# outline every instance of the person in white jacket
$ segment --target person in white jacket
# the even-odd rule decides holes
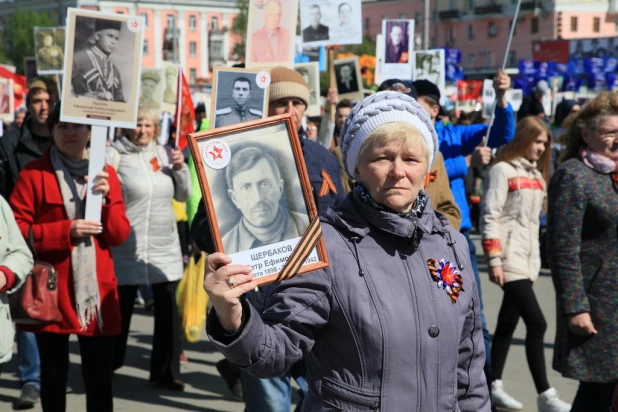
[[[114,263],[118,285],[122,319],[122,334],[116,337],[114,357],[114,370],[123,366],[130,323],[137,291],[140,285],[151,285],[154,299],[154,314],[155,322],[149,381],[161,386],[180,391],[184,390],[184,384],[180,379],[181,328],[175,293],[178,283],[183,275],[183,262],[172,199],[182,202],[186,201],[191,193],[190,174],[181,151],[176,149],[169,150],[156,143],[159,132],[159,118],[155,111],[141,108],[138,113],[137,129],[129,131],[129,137],[122,136],[107,149],[107,160],[117,171],[120,179],[128,217],[131,224],[131,234],[126,242],[113,250]]]
[[[0,320],[0,368],[11,359],[13,350],[14,330],[11,320],[7,293],[13,293],[21,287],[33,266],[33,257],[17,225],[10,206],[4,198],[0,195]]]
[[[554,388],[550,387],[547,377],[544,355],[543,338],[547,325],[532,287],[539,274],[541,264],[539,240],[539,224],[546,194],[546,182],[549,175],[551,134],[544,122],[536,117],[530,116],[521,120],[517,125],[514,139],[499,151],[486,179],[486,189],[481,212],[482,242],[490,273],[490,280],[503,288],[504,294],[491,349],[492,381],[492,405],[496,407],[518,410],[524,406],[505,391],[501,380],[511,340],[520,317],[524,320],[527,329],[525,346],[528,364],[538,394],[537,403],[539,412],[555,412],[570,411],[570,405],[559,399]]]

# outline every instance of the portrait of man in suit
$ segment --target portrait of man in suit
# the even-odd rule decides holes
[[[339,65],[335,67],[336,75],[336,81],[337,87],[339,94],[345,94],[347,93],[358,92],[359,90],[355,67],[353,63],[347,63]]]
[[[263,27],[252,34],[252,49],[251,54],[253,63],[263,63],[291,61],[291,38],[288,30],[280,26],[282,14],[282,7],[281,0],[269,0],[265,7]]]
[[[386,44],[385,63],[408,63],[410,57],[408,47],[408,23],[403,22],[399,23],[395,22],[387,22],[387,28],[389,25],[388,34],[386,40]]]
[[[310,6],[310,10],[309,11],[311,23],[309,26],[303,29],[303,42],[310,42],[324,40],[329,40],[329,30],[328,26],[321,24],[320,20],[322,16],[320,6],[316,4]]]

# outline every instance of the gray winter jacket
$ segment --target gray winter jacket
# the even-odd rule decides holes
[[[227,358],[253,375],[263,378],[282,375],[303,356],[307,359],[309,390],[302,407],[302,412],[351,411],[416,412],[439,411],[491,411],[483,368],[485,358],[477,290],[470,264],[467,243],[464,237],[450,227],[445,217],[435,214],[429,202],[421,219],[407,219],[376,209],[364,202],[353,191],[336,210],[329,209],[322,219],[323,234],[330,261],[329,268],[300,276],[278,285],[270,296],[262,314],[245,299],[243,326],[235,336],[227,336],[219,324],[214,310],[209,314],[207,328],[210,339]],[[455,303],[430,275],[427,262],[431,259],[462,263],[463,289]],[[421,234],[420,246],[415,250],[413,233],[417,224]]]

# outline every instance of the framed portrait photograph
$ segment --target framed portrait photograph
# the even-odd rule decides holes
[[[446,74],[445,53],[444,49],[434,49],[430,50],[425,50],[417,51],[412,54],[414,73],[413,80],[427,80],[435,84],[440,90],[442,94],[444,94],[446,83],[445,76]]]
[[[292,253],[300,242],[304,245],[303,235],[317,216],[317,212],[296,129],[291,113],[246,123],[240,126],[230,126],[189,135],[190,150],[195,162],[211,231],[216,251],[230,256],[234,264],[252,265],[258,284],[272,283],[277,280],[287,260],[293,257]],[[303,261],[299,274],[329,266],[324,241],[320,239],[314,248],[306,250],[308,257]]]
[[[309,86],[310,90],[310,99],[309,104],[305,112],[307,116],[321,116],[320,99],[320,77],[319,62],[310,62],[308,63],[298,63],[294,65],[294,69],[302,76]]]
[[[135,128],[139,99],[144,21],[142,17],[72,8],[68,8],[63,83],[61,121],[113,127]]]
[[[179,66],[175,64],[167,62],[164,62],[162,66],[164,71],[164,85],[163,100],[162,111],[174,114],[176,110],[178,97],[179,73]]]
[[[381,47],[382,55],[377,57],[382,59],[383,63],[382,70],[382,79],[388,79],[395,78],[403,80],[412,80],[412,57],[414,42],[414,20],[396,19],[387,19],[382,21],[383,46]]]
[[[300,11],[302,40],[305,45],[310,46],[343,45],[358,44],[362,44],[362,9],[361,0],[309,0],[301,3]]]
[[[358,56],[334,60],[333,64],[337,89],[340,99],[348,99],[354,101],[360,100],[364,98],[362,78],[360,71],[360,66]]]
[[[216,128],[234,125],[267,117],[268,111],[270,76],[269,70],[216,67],[213,70],[211,113],[209,118],[215,120],[211,127]]]
[[[34,27],[35,52],[35,56],[37,64],[38,75],[54,74],[58,74],[62,73],[64,69],[65,31],[65,27]]]
[[[249,6],[245,63],[247,68],[260,67],[272,67],[281,66],[292,67],[294,59],[294,46],[298,9],[298,0],[250,0]]]
[[[14,85],[12,79],[0,78],[0,120],[4,122],[11,123],[14,121]]]
[[[24,74],[26,78],[26,84],[28,85],[38,76],[36,58],[34,57],[25,57],[24,60]]]
[[[141,107],[154,110],[159,113],[162,111],[165,85],[164,70],[162,69],[142,68],[140,79],[140,90],[139,107]]]

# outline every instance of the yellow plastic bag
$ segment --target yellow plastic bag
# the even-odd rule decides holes
[[[208,300],[208,296],[203,287],[205,269],[206,255],[203,251],[198,262],[196,264],[195,255],[191,256],[189,264],[185,269],[183,278],[180,282],[177,289],[177,302],[182,318],[182,329],[187,342],[193,343],[199,341],[205,324],[207,312]]]

